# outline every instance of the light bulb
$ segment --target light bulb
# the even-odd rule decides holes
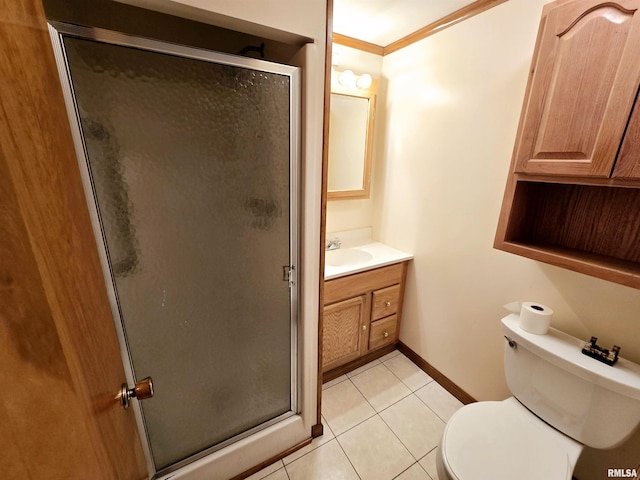
[[[350,70],[344,70],[339,76],[339,83],[346,87],[353,88],[355,88],[356,82],[355,76],[353,72]]]
[[[363,89],[365,89],[369,88],[372,84],[372,77],[368,74],[362,74],[358,79],[356,83],[357,87]]]

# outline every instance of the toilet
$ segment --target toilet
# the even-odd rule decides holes
[[[553,328],[543,335],[529,333],[519,327],[519,315],[513,313],[502,319],[505,347],[504,363],[507,383],[513,396],[503,401],[488,401],[473,403],[460,408],[447,423],[435,458],[439,480],[571,480],[574,468],[584,446],[600,449],[614,448],[629,438],[640,423],[640,366],[620,357],[613,367],[581,353],[585,342]]]

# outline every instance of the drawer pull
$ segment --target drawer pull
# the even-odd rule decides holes
[[[390,301],[386,301],[385,304],[386,307],[390,307],[391,306],[391,302]]]
[[[362,330],[365,331],[367,330],[367,326],[366,325],[362,325]]]
[[[384,331],[383,335],[385,339],[386,338],[390,335],[389,334],[388,331]]]

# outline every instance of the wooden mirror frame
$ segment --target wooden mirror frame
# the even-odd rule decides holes
[[[363,175],[362,188],[349,190],[330,190],[327,178],[327,200],[365,199],[369,197],[370,193],[371,173],[373,146],[375,112],[376,108],[377,88],[377,80],[373,79],[371,85],[367,88],[348,88],[341,85],[334,79],[332,79],[331,90],[331,95],[341,95],[355,97],[365,98],[369,100],[368,109],[363,164]],[[331,158],[328,159],[328,168],[331,168]],[[331,131],[328,136],[331,137]]]

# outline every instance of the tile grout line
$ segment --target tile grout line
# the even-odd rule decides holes
[[[448,420],[444,418],[440,415],[425,401],[418,396],[416,395],[417,398],[438,417],[441,421],[445,423],[445,426],[448,422]],[[421,389],[426,387],[427,385],[423,386],[425,387],[421,387]]]
[[[377,416],[406,450],[414,460],[412,464],[393,478],[397,478],[417,464],[421,470],[425,472],[428,478],[434,480],[431,476],[419,462],[424,459],[435,450],[437,446],[428,451],[426,454],[417,459],[392,428],[384,419],[381,414],[395,405],[413,395],[417,397],[421,404],[425,405],[439,420],[445,424],[448,422],[438,414],[426,401],[419,397],[416,393],[435,381],[431,376],[427,384],[422,385],[414,390],[411,386],[404,382],[386,363],[402,353],[396,350],[396,354],[385,358],[385,361],[378,359],[370,366],[354,375],[345,374],[344,379],[322,390],[326,391],[347,381],[351,382],[351,386],[358,392],[373,411],[373,414],[354,425],[337,435],[330,425],[328,420],[322,414],[322,419],[333,436],[331,439],[313,448],[299,457],[286,464],[281,459],[287,479],[291,480],[288,469],[288,466],[302,459],[311,453],[335,440],[359,479],[362,479],[351,459],[347,454],[342,445],[339,437]],[[378,412],[367,397],[357,386],[353,379],[378,365],[382,365],[410,392]]]
[[[393,478],[397,478],[416,464],[420,466],[421,470],[425,472],[428,478],[432,479],[431,475],[428,474],[420,464],[420,460],[425,458],[437,448],[437,446],[431,449],[418,459],[413,454],[389,424],[385,420],[381,413],[404,400],[413,395],[435,415],[439,419],[446,425],[447,421],[439,415],[423,400],[415,393],[417,392],[436,380],[429,376],[430,380],[427,383],[414,390],[397,375],[385,362],[397,356],[395,355],[384,361],[379,362],[386,367],[388,371],[396,377],[403,385],[407,387],[410,392],[410,394],[403,397],[385,408],[379,412],[376,411],[376,414],[389,429],[398,440],[403,447],[408,451],[410,455],[414,458],[415,462],[402,472]],[[401,354],[399,350],[397,354]],[[366,398],[364,394],[360,393]]]
[[[366,418],[337,435],[332,431],[336,439],[341,435],[348,432],[367,421],[396,404],[412,395],[415,395],[416,392],[436,380],[430,377],[431,381],[415,390],[415,391],[409,386],[405,383],[387,366],[383,362],[378,360],[378,364],[384,365],[387,370],[393,375],[408,389],[410,393],[404,396],[386,407],[379,412],[375,408],[370,402],[369,400],[353,381],[352,379],[364,373],[370,369],[376,367],[370,367],[357,374],[350,377],[349,376],[344,380],[328,388],[331,388],[346,381],[350,381],[352,385],[362,396],[372,409],[374,412],[374,414]],[[446,421],[443,419],[421,399],[416,395],[417,399],[431,410],[434,414],[438,418],[446,424]],[[402,353],[398,351],[398,354],[389,358],[393,358]],[[328,420],[326,425],[329,425]],[[386,422],[382,421],[386,424]]]
[[[337,436],[334,436],[342,449],[342,445],[337,437],[347,432],[369,420],[377,416],[390,431],[393,435],[412,457],[414,461],[412,464],[393,478],[397,478],[415,465],[418,464],[424,472],[424,468],[419,463],[419,459],[417,459],[402,440],[393,429],[385,420],[382,416],[381,413],[404,400],[415,394],[415,391],[408,385],[397,375],[382,361],[378,362],[385,367],[397,380],[409,390],[409,394],[404,396],[378,412],[365,395],[351,379],[369,370],[369,368],[353,376],[348,378],[356,389],[373,409],[375,414],[371,416]],[[343,451],[351,463],[351,460],[343,448]],[[429,450],[422,458],[429,454],[434,449]],[[416,394],[416,398],[423,403],[421,399]],[[431,478],[429,474],[425,471],[426,475]],[[422,388],[431,382],[427,382]],[[440,418],[434,411],[433,413],[439,418]],[[390,359],[398,355],[388,358]]]
[[[446,425],[447,422],[448,421],[443,418],[432,408],[423,400],[418,396],[416,394],[416,396],[420,402],[426,406],[432,413]]]
[[[338,437],[334,437],[338,445],[345,456],[349,462],[357,476],[360,480],[362,480],[362,478],[359,473],[348,454],[347,453],[338,439]]]
[[[429,479],[433,480],[432,478],[424,469],[419,463],[419,461],[417,461],[411,465],[394,477],[393,478],[392,480],[397,479],[401,476],[406,472],[412,468],[416,465],[418,465],[421,469],[426,474]]]

